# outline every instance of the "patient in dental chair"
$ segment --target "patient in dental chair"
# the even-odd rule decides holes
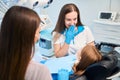
[[[111,76],[115,70],[117,66],[118,59],[117,58],[113,52],[110,52],[110,53],[103,56],[95,46],[87,45],[82,49],[82,50],[79,56],[78,57],[78,61],[74,64],[73,69],[74,72],[71,76],[70,74],[69,80],[107,80],[106,77]]]

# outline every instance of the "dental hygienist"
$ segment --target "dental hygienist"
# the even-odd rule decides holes
[[[75,4],[71,3],[67,4],[65,4],[62,8],[60,12],[59,16],[55,29],[54,29],[52,34],[53,36],[53,42],[54,52],[56,57],[61,57],[72,54],[75,54],[80,50],[86,45],[88,44],[91,45],[95,46],[94,45],[94,38],[90,30],[87,26],[85,26],[81,23],[79,10]]]

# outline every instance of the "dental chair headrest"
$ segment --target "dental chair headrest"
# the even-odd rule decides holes
[[[85,72],[84,75],[86,75],[87,79],[90,80],[106,80],[106,77],[110,76],[112,72],[116,67],[117,65],[118,59],[115,55],[110,53],[111,54],[104,55],[101,61],[100,61],[96,63],[92,64],[89,66],[88,67]]]

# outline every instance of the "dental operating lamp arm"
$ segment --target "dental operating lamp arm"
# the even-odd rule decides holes
[[[3,16],[5,12],[6,12],[9,7],[1,0],[0,1],[0,16]]]
[[[35,8],[41,8],[41,9],[44,9],[50,6],[49,6],[53,2],[53,0],[17,0],[17,1],[16,0],[12,0],[12,1],[14,4],[11,4],[11,0],[5,0],[5,1],[4,0],[0,0],[0,19],[2,19],[3,16],[3,17],[6,11],[8,10],[8,8],[14,5],[24,6],[24,7],[27,7],[32,9],[35,9]],[[44,24],[42,24],[44,26],[42,29],[44,29],[46,26],[49,26],[49,24],[51,24],[51,21],[48,15],[45,14],[40,16],[41,17]],[[7,5],[10,4],[10,5]],[[10,5],[11,5],[11,6]]]
[[[18,0],[17,2],[16,0],[12,0],[12,2],[14,2],[14,4],[13,5],[20,5],[20,6],[24,6],[33,9],[37,7],[40,7],[40,8],[46,8],[49,7],[50,4],[53,2],[53,0]],[[11,0],[6,0],[4,1],[4,0],[0,0],[0,16],[3,16],[3,14],[5,14],[5,13],[7,11],[8,8],[12,6],[10,6],[8,4],[11,4]],[[16,3],[16,4],[15,4]]]
[[[50,5],[48,4],[51,4],[53,0],[19,0],[17,4],[20,5],[31,8],[32,9],[36,7],[39,7],[46,8]]]

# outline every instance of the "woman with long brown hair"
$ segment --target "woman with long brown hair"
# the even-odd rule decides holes
[[[102,59],[102,55],[101,54],[97,49],[95,46],[87,45],[82,49],[83,50],[79,52],[78,60],[77,61],[74,65],[73,68],[74,74],[78,75],[82,75],[85,71],[88,66],[101,60]]]
[[[9,9],[8,10],[3,18],[1,25],[0,34],[0,80],[52,80],[51,77],[49,70],[43,65],[39,63],[32,61],[32,58],[34,54],[34,48],[35,42],[39,39],[40,33],[39,35],[40,29],[40,23],[41,21],[37,13],[31,9],[25,7],[17,6],[13,6]]]
[[[80,13],[78,8],[75,4],[71,3],[67,4],[66,4],[61,8],[57,23],[56,24],[55,29],[53,31],[53,42],[54,52],[56,57],[61,57],[71,54],[75,54],[78,50],[82,49],[85,45],[89,44],[90,45],[94,45],[94,39],[92,34],[88,26],[83,25],[80,19]]]
[[[116,55],[117,52],[113,50],[114,51],[112,51],[107,54],[103,54],[100,52],[99,51],[95,46],[87,45],[82,49],[83,50],[79,52],[79,55],[77,60],[73,66],[73,71],[74,73],[70,75],[69,80],[106,80],[106,77],[111,76],[111,74],[115,73],[116,70],[118,70],[118,65],[117,67],[118,61],[118,59]]]

